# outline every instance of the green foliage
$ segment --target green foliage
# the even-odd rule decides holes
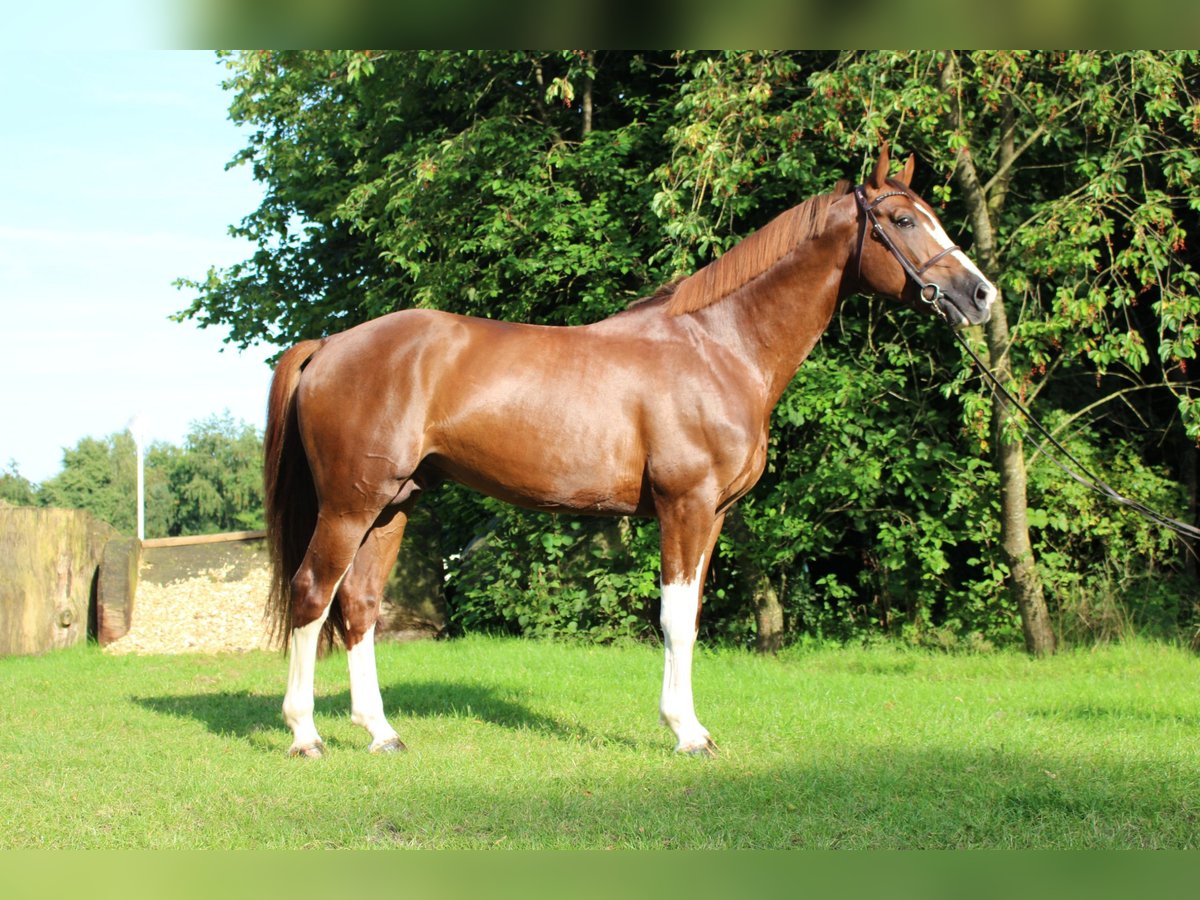
[[[1068,477],[1041,453],[1034,455],[1030,469],[1030,515],[1037,539],[1035,547],[1048,591],[1055,597],[1060,614],[1060,627],[1067,638],[1113,640],[1139,633],[1161,637],[1175,637],[1179,623],[1191,616],[1190,585],[1178,568],[1179,546],[1172,534],[1130,511],[1122,511]],[[1184,505],[1183,489],[1159,467],[1146,466],[1127,439],[1115,439],[1101,453],[1098,435],[1084,428],[1071,435],[1067,445],[1073,454],[1121,493],[1138,498],[1155,509],[1181,509]],[[1048,419],[1051,424],[1066,422],[1061,412]],[[1088,566],[1079,566],[1079,560],[1089,560]]]
[[[255,428],[245,422],[235,422],[229,413],[195,422],[182,447],[159,446],[150,456],[148,465],[161,466],[166,474],[166,484],[173,503],[169,530],[171,534],[201,534],[227,531],[260,529],[264,527],[261,466],[263,441]]]
[[[62,470],[41,485],[38,498],[41,505],[86,510],[126,534],[136,534],[136,446],[128,431],[113,434],[105,438],[84,437],[72,448],[64,449]],[[166,520],[159,509],[155,508],[155,515],[149,515],[151,507],[147,506],[147,529],[164,526]]]
[[[190,535],[263,528],[261,476],[262,439],[255,429],[224,414],[194,423],[181,448],[157,441],[146,448],[144,465],[145,487],[145,527],[147,537]],[[42,484],[35,495],[38,505],[87,510],[127,535],[136,533],[136,445],[127,430],[101,439],[86,437],[64,452],[62,471]]]
[[[582,74],[576,54],[399,52],[380,57],[340,52],[263,52],[230,59],[231,119],[253,129],[249,145],[237,159],[271,187],[262,206],[233,230],[261,248],[248,261],[182,284],[199,292],[185,316],[231,327],[231,339],[244,345],[270,335],[280,343],[337,330],[402,307],[432,307],[479,315],[567,324],[593,320],[620,309],[655,277],[644,262],[663,243],[644,214],[652,193],[645,167],[661,137],[641,119],[655,77],[637,54],[609,54],[594,130],[583,135],[574,86]]]
[[[20,474],[16,462],[11,460],[8,466],[0,475],[0,501],[17,506],[32,506],[37,504],[37,490],[36,486]]]
[[[595,321],[677,274],[692,271],[782,210],[845,177],[858,179],[885,137],[895,153],[919,155],[917,189],[935,202],[951,236],[969,247],[970,211],[950,175],[966,153],[984,176],[994,233],[987,249],[1007,305],[1016,388],[1040,416],[1071,430],[1071,448],[1116,486],[1178,518],[1195,513],[1178,485],[1194,474],[1200,415],[1188,369],[1200,332],[1200,297],[1193,249],[1200,205],[1200,108],[1195,101],[1200,55],[1194,52],[866,52],[862,53],[268,52],[228,55],[231,116],[250,136],[238,158],[267,187],[264,203],[232,230],[257,246],[247,261],[182,284],[194,295],[181,316],[224,329],[236,344],[316,337],[399,308],[420,306],[484,316],[563,324]],[[743,586],[764,575],[777,590],[790,634],[858,640],[889,633],[917,643],[973,647],[1021,640],[999,542],[999,480],[991,456],[990,395],[935,321],[851,298],[776,411],[764,482],[739,505],[745,533],[724,535],[709,580],[703,625],[706,635],[743,644],[753,636]],[[454,619],[458,628],[613,639],[648,634],[656,615],[657,556],[653,526],[555,519],[450,490],[438,494]],[[1032,538],[1052,608],[1066,637],[1103,638],[1135,628],[1169,635],[1195,615],[1183,598],[1196,590],[1175,546],[1160,532],[1081,490],[1035,454],[1029,473]]]
[[[1193,96],[1200,60],[1197,52],[980,52],[955,55],[953,77],[943,84],[949,60],[939,52],[849,54],[812,78],[814,129],[852,150],[872,145],[875,134],[889,134],[904,152],[912,150],[948,180],[930,192],[946,203],[949,222],[965,219],[948,179],[964,147],[991,170],[989,205],[998,225],[996,274],[1013,310],[1013,357],[1024,373],[1036,378],[1049,366],[1085,364],[1101,373],[1118,369],[1140,374],[1174,396],[1189,440],[1200,438],[1193,399],[1183,383],[1200,331],[1198,276],[1188,245],[1200,204],[1200,164],[1193,149],[1200,135],[1200,109]]]
[[[452,613],[453,625],[462,631],[487,631],[538,636],[577,636],[600,642],[626,638],[647,638],[655,632],[659,586],[657,574],[657,528],[645,521],[589,519],[561,516],[535,520],[536,527],[530,527],[529,514],[489,499],[486,504],[494,513],[483,534],[464,551],[447,586],[455,599]]]
[[[976,632],[1003,641],[1014,638],[1013,613],[1003,587],[1005,573],[998,561],[994,470],[972,452],[970,436],[957,426],[958,405],[935,391],[941,376],[922,347],[944,344],[946,336],[925,325],[913,327],[870,309],[846,316],[825,336],[824,351],[804,364],[776,411],[772,432],[772,462],[759,487],[739,505],[753,540],[748,547],[726,532],[719,547],[728,567],[752,565],[783,587],[781,599],[791,632],[845,640],[883,632],[915,640],[943,642],[942,631],[965,636]],[[924,341],[908,342],[913,330],[921,332]]]

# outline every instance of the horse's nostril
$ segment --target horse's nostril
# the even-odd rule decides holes
[[[982,307],[990,303],[994,290],[992,286],[987,282],[980,282],[977,286],[975,292],[975,300],[977,305]]]

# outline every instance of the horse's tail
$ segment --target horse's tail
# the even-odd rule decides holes
[[[271,585],[265,613],[269,635],[273,642],[286,646],[292,623],[291,580],[302,562],[316,525],[318,509],[317,498],[310,467],[299,434],[295,397],[302,370],[323,343],[315,340],[300,343],[287,350],[279,359],[270,388],[264,446],[264,499],[267,537],[271,566]]]

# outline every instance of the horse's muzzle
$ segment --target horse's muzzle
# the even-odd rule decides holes
[[[997,295],[997,290],[991,282],[985,279],[972,279],[965,285],[960,283],[947,286],[942,292],[935,302],[943,317],[955,328],[983,324],[990,320],[992,307]]]

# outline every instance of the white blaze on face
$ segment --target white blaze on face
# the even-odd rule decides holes
[[[927,229],[940,248],[944,250],[955,246],[946,233],[934,213],[922,202],[912,198],[913,205],[926,221]],[[960,248],[955,248],[950,255],[958,260],[963,267],[973,274],[988,286],[986,306],[990,306],[992,300],[995,296],[996,290],[994,286],[983,274],[968,256]]]

